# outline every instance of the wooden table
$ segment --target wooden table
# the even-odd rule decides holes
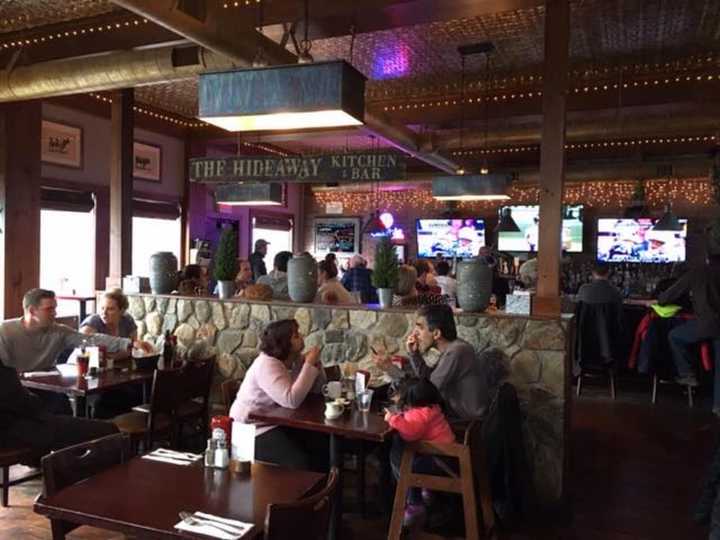
[[[79,483],[66,488],[48,498],[38,497],[33,510],[52,519],[58,519],[82,525],[87,525],[152,539],[207,538],[174,529],[174,525],[180,521],[178,513],[182,511],[194,512],[199,511],[256,524],[252,536],[263,532],[266,508],[269,503],[295,502],[324,479],[324,474],[292,470],[273,465],[260,463],[253,464],[251,476],[235,476],[227,470],[206,468],[201,465],[181,466],[136,458],[126,463],[115,466]]]
[[[58,300],[77,301],[79,304],[79,320],[78,325],[82,324],[87,315],[87,311],[86,306],[87,302],[92,301],[96,301],[95,296],[69,295],[56,295],[56,299]]]
[[[322,396],[311,394],[298,409],[289,409],[278,406],[250,411],[249,419],[262,423],[330,434],[330,465],[338,468],[340,473],[336,498],[333,507],[330,534],[331,539],[339,539],[339,528],[342,509],[343,476],[342,471],[343,458],[341,440],[343,438],[377,442],[383,442],[392,430],[385,421],[376,401],[371,411],[364,413],[358,411],[354,403],[339,419],[329,420],[324,417],[325,401]]]
[[[61,369],[69,374],[65,377],[60,371],[55,375],[48,375],[29,377],[20,376],[20,381],[24,387],[62,394],[76,398],[76,404],[74,412],[75,416],[80,416],[84,414],[87,418],[87,397],[93,395],[102,393],[106,391],[134,384],[143,384],[147,395],[147,385],[152,381],[154,372],[150,370],[111,370],[100,372],[97,376],[90,378],[79,378],[76,374],[68,375],[75,369],[74,365],[64,364]]]

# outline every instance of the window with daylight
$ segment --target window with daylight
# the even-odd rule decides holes
[[[271,271],[274,258],[277,253],[283,251],[288,251],[293,252],[293,225],[292,218],[284,217],[256,216],[252,218],[252,242],[249,249],[252,251],[256,240],[263,239],[269,242],[267,254],[264,260],[268,271]]]
[[[143,217],[133,217],[132,226],[132,273],[136,276],[149,276],[150,264],[150,256],[154,253],[161,251],[170,251],[176,255],[179,265],[181,246],[181,218],[170,219]]]

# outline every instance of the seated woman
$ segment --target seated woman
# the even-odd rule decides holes
[[[441,294],[441,289],[436,280],[434,268],[430,262],[425,260],[417,260],[414,265],[417,272],[417,276],[416,287],[419,293]]]
[[[127,298],[120,289],[114,289],[104,293],[100,304],[99,314],[94,314],[87,317],[80,325],[80,332],[89,335],[97,333],[120,337],[129,338],[136,342],[137,338],[137,327],[133,318],[125,312],[129,308],[129,303]]]
[[[239,296],[242,291],[250,285],[253,284],[253,278],[252,269],[249,261],[245,259],[240,259],[238,262],[238,272],[235,278],[236,296]]]
[[[395,289],[393,297],[393,306],[414,307],[430,304],[443,304],[447,303],[447,299],[441,294],[435,292],[421,291],[417,288],[417,271],[415,267],[407,265],[401,265],[399,268],[399,274],[398,283]]]
[[[209,296],[208,287],[208,281],[206,271],[201,265],[195,264],[188,264],[181,273],[180,280],[177,289],[177,294],[184,296]]]
[[[275,405],[295,409],[301,405],[310,391],[326,381],[320,361],[320,348],[312,347],[305,355],[300,354],[304,348],[304,341],[297,322],[293,319],[270,322],[261,334],[259,349],[261,353],[254,361],[248,370],[230,410],[230,416],[237,422],[250,423],[249,413],[253,410]],[[257,424],[255,443],[255,459],[294,468],[326,471],[328,467],[327,459],[329,442],[326,435],[287,427]]]
[[[315,303],[355,304],[357,304],[357,300],[340,282],[337,278],[338,272],[337,268],[334,263],[325,259],[318,264],[318,280],[320,286],[316,294]]]

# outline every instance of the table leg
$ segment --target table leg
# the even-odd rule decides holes
[[[87,315],[86,302],[85,300],[80,300],[79,303],[79,308],[80,320],[79,324],[81,324],[85,319]]]
[[[333,432],[330,436],[330,463],[331,467],[337,467],[338,471],[338,479],[335,497],[333,503],[330,521],[330,526],[328,536],[329,540],[340,540],[341,536],[343,483],[343,469],[341,444],[342,444],[341,438]]]

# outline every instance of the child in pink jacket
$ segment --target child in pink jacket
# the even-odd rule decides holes
[[[399,405],[402,411],[396,414],[386,410],[385,421],[400,434],[394,439],[391,454],[391,465],[396,481],[399,477],[399,470],[405,441],[411,442],[416,441],[443,443],[455,443],[455,437],[446,419],[441,407],[442,399],[438,390],[429,379],[407,379],[400,390]],[[404,526],[411,527],[424,520],[426,513],[423,498],[428,499],[428,495],[417,488],[411,488],[407,500],[404,519]],[[432,474],[435,470],[432,457],[423,455],[415,458],[412,469],[416,472]]]

